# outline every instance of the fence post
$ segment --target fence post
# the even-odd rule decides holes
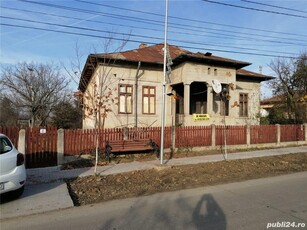
[[[280,125],[278,124],[276,124],[277,130],[277,143],[276,143],[278,147],[280,145],[281,135]]]
[[[307,141],[307,123],[304,124],[305,134],[305,139],[304,139],[306,143]]]
[[[248,123],[248,125],[246,125],[246,142],[247,146],[250,146],[251,140],[251,127]]]
[[[57,165],[60,165],[64,163],[64,129],[61,129],[57,130]]]
[[[212,147],[214,147],[216,146],[216,127],[213,123],[211,126],[212,132],[212,137],[211,135],[212,141],[211,139]]]
[[[25,157],[26,151],[26,134],[25,129],[21,129],[19,132],[18,141],[18,146],[17,148],[19,152],[23,154],[25,159],[26,159],[26,155]]]

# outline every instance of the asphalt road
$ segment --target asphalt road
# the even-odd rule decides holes
[[[39,229],[102,229],[118,230],[125,229],[151,229],[181,229],[186,230],[190,229],[229,230],[251,230],[266,229],[271,224],[292,225],[288,228],[270,228],[274,229],[307,229],[307,172],[288,175],[208,187],[171,192],[136,198],[106,202],[97,204],[71,208],[23,217],[1,220],[1,230],[26,229],[34,230]],[[293,228],[294,223],[297,227],[300,223],[301,227]]]

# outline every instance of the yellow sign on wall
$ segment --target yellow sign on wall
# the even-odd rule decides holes
[[[210,118],[209,114],[193,114],[193,116],[194,122],[199,121],[206,121],[210,119]]]

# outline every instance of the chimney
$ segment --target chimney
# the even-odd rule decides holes
[[[143,43],[142,42],[139,46],[139,49],[146,48],[147,46],[147,44]]]

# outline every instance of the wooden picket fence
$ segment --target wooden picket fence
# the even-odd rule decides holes
[[[252,126],[250,127],[251,137],[251,144],[255,144],[272,143],[276,143],[277,141],[277,126],[275,125],[262,125],[260,126]]]
[[[56,166],[57,164],[57,128],[41,128],[35,127],[33,128],[28,128],[26,131],[26,167],[29,168]]]
[[[216,145],[224,145],[226,140],[226,144],[229,145],[240,145],[245,144],[247,143],[246,136],[246,126],[229,126],[231,125],[226,126],[220,125],[221,126],[216,126],[216,138],[215,136],[216,141]]]
[[[176,130],[175,138],[176,136],[175,145],[177,147],[185,147],[204,146],[209,146],[212,144],[212,140],[211,136],[212,134],[212,130],[211,126],[183,126],[181,127],[176,127],[175,132]]]
[[[0,133],[2,133],[9,137],[10,139],[16,147],[16,149],[18,145],[19,129],[18,127],[0,127]]]
[[[298,141],[302,141],[305,139],[304,132],[305,132],[304,127],[303,125],[289,125],[285,126],[280,126],[280,133],[281,131],[280,137],[280,141],[283,142]]]
[[[151,128],[119,128],[99,130],[100,129],[92,129],[64,130],[64,141],[65,139],[64,151],[66,156],[72,155],[91,154],[96,147],[97,139],[98,139],[99,148],[100,150],[104,149],[107,140],[129,140],[138,139],[147,140],[151,139],[159,145],[161,141],[160,142],[161,129],[158,127]],[[171,146],[171,141],[170,136],[171,129],[170,127],[166,127],[164,132],[166,137],[165,142],[165,147],[168,148]]]
[[[227,145],[244,145],[248,144],[247,135],[249,130],[250,139],[249,144],[264,144],[269,143],[305,141],[305,125],[287,125],[235,126],[229,126],[217,125],[215,126],[197,126],[165,127],[164,134],[164,148],[171,148],[173,142],[174,148],[189,147],[187,148],[206,146],[212,146],[215,140],[215,146],[221,146],[225,144],[225,139]],[[64,130],[64,155],[67,156],[87,154],[93,154],[96,146],[96,138],[98,138],[100,151],[102,152],[107,140],[118,140],[151,139],[161,147],[161,127],[140,127],[138,128],[119,128],[99,130],[100,129],[92,129]],[[26,168],[53,166],[57,165],[58,130],[55,128],[28,128],[26,131]],[[6,134],[12,141],[17,148],[18,145],[19,129],[15,127],[0,127],[0,132]],[[213,137],[213,130],[215,130],[215,137]]]

